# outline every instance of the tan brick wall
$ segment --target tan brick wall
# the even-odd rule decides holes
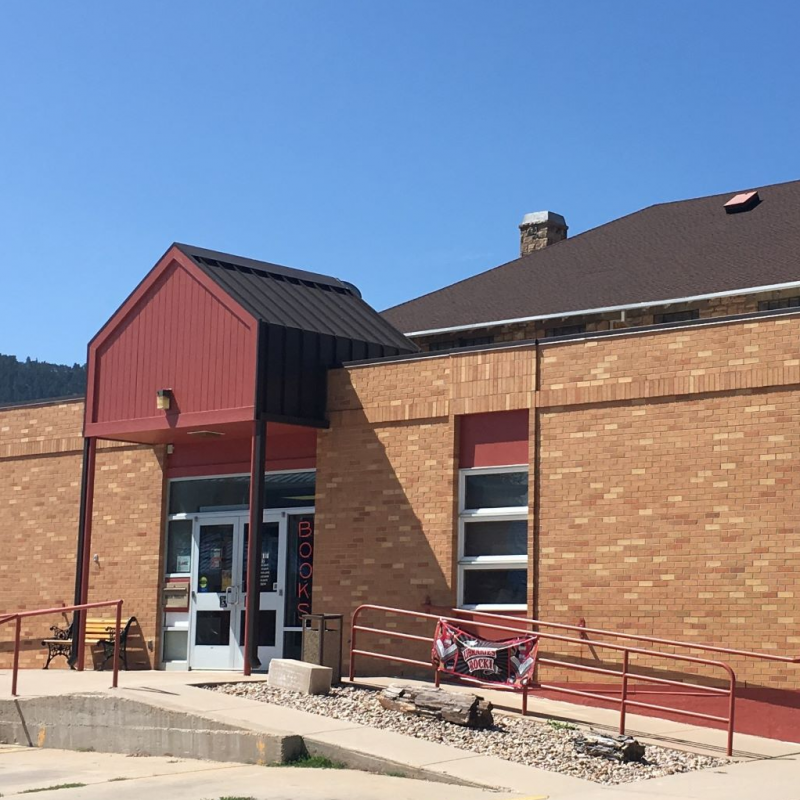
[[[800,318],[793,316],[606,339],[450,356],[331,373],[332,425],[319,441],[318,539],[315,593],[317,608],[346,613],[365,600],[419,608],[429,586],[432,602],[447,606],[455,600],[456,547],[455,494],[458,413],[531,407],[531,464],[540,464],[532,480],[530,606],[541,618],[600,627],[627,628],[642,633],[787,654],[797,650],[800,588],[798,524],[800,520],[797,417],[800,412],[800,366],[796,358]],[[800,669],[733,659],[742,680],[800,687]],[[336,581],[356,553],[359,577],[347,576],[344,589]],[[385,558],[374,563],[370,531],[378,529]],[[415,572],[405,554],[408,548],[420,554]],[[379,421],[390,399],[394,422]],[[595,663],[593,653],[574,654]],[[536,361],[542,369],[536,389]]]
[[[721,643],[728,647],[788,654],[797,650],[800,615],[800,540],[797,536],[800,507],[798,468],[800,396],[796,390],[759,393],[736,393],[609,406],[581,406],[541,412],[539,576],[536,594],[539,617],[573,624],[583,617],[590,627],[610,628],[680,640]],[[766,662],[739,663],[735,664],[742,677],[757,682],[772,677],[772,684],[793,679],[799,686],[798,669],[777,669]]]
[[[314,609],[349,614],[361,603],[373,602],[419,609],[426,600],[446,608],[455,602],[457,485],[455,414],[527,408],[535,383],[535,361],[529,348],[488,354],[462,354],[402,363],[332,372],[329,391],[331,426],[318,439]],[[428,657],[424,650],[417,648],[417,656]]]
[[[159,664],[158,611],[160,598],[164,500],[163,449],[142,446],[98,452],[91,553],[98,556],[98,563],[90,562],[89,602],[120,598],[124,600],[123,617],[136,616],[138,624],[132,631],[132,638],[129,644],[129,659],[139,667],[149,667]]]
[[[82,400],[0,410],[0,539],[4,551],[0,564],[0,608],[3,612],[71,604],[73,597],[82,455]],[[90,601],[124,598],[126,617],[135,614],[142,624],[133,645],[139,665],[153,664],[153,654],[146,652],[146,640],[155,640],[161,531],[162,476],[159,456],[150,448],[103,443],[98,453],[92,553],[98,553],[99,563],[91,565]],[[30,620],[23,628],[22,666],[42,666],[44,651],[39,642],[51,624],[64,624],[64,619],[46,617]],[[0,627],[0,648],[4,664],[10,661],[11,626]],[[111,616],[112,609],[95,615]]]
[[[530,607],[539,616],[573,624],[582,616],[588,624],[783,653],[796,652],[800,612],[798,424],[800,315],[698,328],[447,356],[334,371],[330,377],[331,428],[319,436],[314,602],[316,610],[349,613],[360,603],[371,601],[420,609],[426,600],[444,607],[455,601],[456,539],[457,422],[459,414],[530,408],[532,469]],[[5,556],[0,562],[0,611],[71,601],[79,494],[81,402],[0,410],[0,535]],[[149,448],[106,444],[99,453],[92,551],[100,560],[91,567],[91,599],[121,596],[141,623],[140,655],[155,664],[163,505],[162,454]],[[741,677],[750,682],[800,686],[797,669],[736,662]],[[40,665],[44,621],[25,630],[29,645],[23,664]]]
[[[800,365],[800,356],[796,344],[800,321],[795,315],[739,323],[733,328],[729,325],[693,327],[669,332],[655,332],[614,338],[610,344],[607,340],[598,339],[543,346],[541,365],[541,388],[553,390],[638,383],[638,393],[644,392],[643,382],[651,383],[670,378],[696,378],[698,384],[714,375],[719,381],[737,373],[757,387],[770,379],[766,376],[753,377],[761,369],[784,372],[794,381],[794,372]],[[700,388],[690,383],[690,392]],[[783,377],[776,374],[773,379],[783,381]]]
[[[330,430],[321,434],[319,446],[314,566],[314,611],[350,614],[359,604],[376,602],[393,606],[419,608],[427,601],[449,605],[454,576],[455,459],[451,425],[447,418],[373,425],[366,421],[362,412],[340,412]]]

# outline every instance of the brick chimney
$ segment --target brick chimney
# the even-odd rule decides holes
[[[532,212],[525,215],[519,227],[520,231],[520,255],[524,256],[567,238],[568,227],[563,216],[549,211]]]

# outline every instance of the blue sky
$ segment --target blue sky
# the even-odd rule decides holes
[[[180,0],[128,3],[7,0],[0,5],[0,236],[3,252],[0,352],[60,362],[84,361],[86,343],[173,240],[336,275],[356,283],[376,308],[387,307],[516,257],[519,221],[527,211],[549,209],[566,215],[572,235],[649,204],[800,178],[800,3],[715,0],[704,2],[461,0],[382,2],[376,0],[211,2]]]

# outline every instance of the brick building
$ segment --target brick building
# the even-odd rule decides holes
[[[522,227],[522,258],[377,316],[348,285],[320,276],[184,246],[172,247],[90,345],[88,397],[0,409],[1,609],[10,610],[121,596],[137,621],[137,663],[160,668],[240,668],[297,653],[299,614],[310,609],[348,614],[363,601],[417,609],[463,607],[601,627],[790,655],[800,639],[800,569],[798,456],[800,293],[797,264],[800,182],[770,187],[734,200],[728,195],[657,206],[568,240],[564,219],[548,212],[529,216]],[[798,688],[797,670],[765,661],[734,664],[747,684]],[[24,664],[42,664],[41,624],[26,626]],[[244,609],[249,569],[252,604],[260,610],[248,620]]]

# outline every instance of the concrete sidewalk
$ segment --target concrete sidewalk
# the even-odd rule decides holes
[[[389,796],[396,800],[441,800],[442,786],[426,782],[346,770],[290,768],[275,768],[167,758],[130,758],[123,755],[19,748],[0,748],[0,796],[7,798],[35,792],[44,800],[51,797],[60,800],[107,800],[111,795],[117,800],[138,800],[142,797],[168,797],[172,800],[213,800],[230,796],[252,797],[256,800],[273,800],[302,797],[306,800],[373,800],[377,797]],[[500,794],[486,790],[459,787],[454,797],[465,800],[513,800],[518,794]],[[67,789],[68,784],[86,784]]]
[[[512,762],[361,725],[202,689],[191,684],[240,681],[241,676],[224,673],[133,672],[121,674],[120,690],[109,690],[110,676],[103,673],[83,673],[27,671],[20,676],[20,693],[26,697],[86,693],[98,693],[133,700],[164,710],[192,713],[212,722],[266,734],[302,736],[310,753],[319,753],[352,765],[441,780],[456,779],[487,787],[500,788],[526,796],[545,796],[562,800],[574,798],[649,798],[750,800],[768,786],[771,800],[796,800],[800,795],[800,746],[745,736],[736,736],[737,755],[744,759],[721,768],[609,787]],[[718,749],[722,732],[630,715],[630,729],[655,744]],[[530,701],[531,713],[548,718],[566,719],[599,727],[616,727],[616,713],[552,701]],[[498,705],[507,705],[514,696],[499,692]],[[0,672],[0,692],[9,675]],[[370,685],[399,681],[370,681]]]

